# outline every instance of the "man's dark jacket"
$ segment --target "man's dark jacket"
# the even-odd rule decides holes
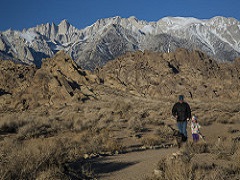
[[[172,115],[175,117],[177,117],[177,121],[186,121],[188,117],[190,120],[191,116],[191,110],[189,104],[185,102],[179,103],[181,102],[177,102],[177,104],[176,102],[172,109]]]

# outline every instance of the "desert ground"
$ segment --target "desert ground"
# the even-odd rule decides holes
[[[55,57],[44,60],[41,68],[16,64],[9,61],[1,61],[0,110],[0,171],[1,179],[154,179],[240,179],[240,154],[239,143],[240,139],[239,64],[239,59],[231,63],[218,63],[200,52],[191,52],[181,49],[171,54],[162,53],[144,52],[128,53],[91,72],[80,68],[63,52],[57,53]],[[177,148],[176,139],[168,125],[172,125],[176,129],[176,123],[171,114],[172,105],[178,100],[178,94],[183,94],[190,106],[193,114],[198,115],[201,131],[205,138],[196,143],[192,142],[190,130],[188,126],[188,142],[182,144],[181,148]]]

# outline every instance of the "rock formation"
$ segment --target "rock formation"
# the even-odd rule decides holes
[[[33,109],[41,105],[45,106],[58,107],[64,106],[66,104],[75,102],[84,101],[88,99],[95,98],[95,95],[91,87],[91,85],[98,82],[98,78],[87,71],[80,69],[76,64],[67,54],[60,50],[53,58],[44,59],[41,68],[37,69],[33,67],[19,64],[15,64],[9,61],[2,61],[1,74],[1,96],[6,98],[1,98],[2,102],[2,107],[11,108],[15,110],[20,110]]]
[[[115,88],[141,96],[162,99],[176,98],[177,94],[183,94],[188,97],[194,99],[217,99],[236,98],[240,96],[239,90],[239,79],[240,73],[239,65],[240,59],[236,59],[233,63],[220,63],[210,58],[200,51],[193,51],[191,52],[185,49],[179,49],[173,53],[157,53],[147,51],[143,52],[129,53],[118,58],[114,61],[109,62],[102,68],[99,71],[100,76],[108,86]]]
[[[2,110],[6,109],[21,110],[33,109],[42,106],[55,108],[59,108],[68,104],[81,103],[91,99],[98,99],[100,94],[104,93],[108,96],[115,91],[120,91],[131,96],[136,96],[167,101],[172,101],[180,94],[184,94],[188,99],[197,100],[220,100],[222,101],[232,99],[236,100],[240,95],[239,91],[240,77],[240,59],[236,59],[233,63],[225,62],[219,63],[200,51],[189,51],[185,49],[178,49],[177,51],[169,53],[162,53],[146,51],[130,52],[111,61],[101,68],[96,68],[94,73],[82,69],[64,52],[60,51],[52,58],[44,58],[41,68],[38,69],[34,66],[20,64],[16,64],[10,61],[1,61],[0,75],[0,100]],[[112,89],[106,91],[106,87]]]

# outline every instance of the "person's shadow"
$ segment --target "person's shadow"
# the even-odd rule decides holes
[[[121,169],[128,168],[126,167],[139,163],[137,162],[119,162],[108,160],[111,158],[105,157],[103,158],[99,158],[98,160],[98,158],[91,161],[91,166],[95,173],[98,174],[102,174],[109,173],[121,170]]]
[[[139,162],[121,162],[113,161],[115,160],[110,158],[112,157],[99,157],[101,158],[97,158],[81,161],[75,162],[70,165],[71,167],[70,166],[71,171],[77,176],[72,176],[74,174],[71,174],[71,180],[72,179],[78,179],[80,178],[75,178],[80,175],[81,176],[80,174],[76,175],[77,171],[77,169],[82,168],[83,168],[90,173],[92,173],[93,176],[99,178],[103,178],[109,175],[113,172],[119,171],[123,169],[138,163]],[[84,179],[88,179],[86,176]]]

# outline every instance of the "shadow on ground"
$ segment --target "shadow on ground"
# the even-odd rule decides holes
[[[116,162],[111,159],[112,158],[108,158],[104,157],[106,158],[99,158],[91,160],[89,160],[90,165],[91,163],[91,168],[94,172],[94,173],[99,175],[113,172],[118,171],[120,170],[136,164],[139,162]]]

